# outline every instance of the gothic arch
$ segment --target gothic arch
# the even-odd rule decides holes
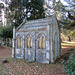
[[[18,34],[16,38],[17,46],[17,48],[22,48],[22,37]]]
[[[16,38],[17,46],[18,49],[20,46],[20,42],[19,44],[20,40],[20,35],[18,34]]]
[[[32,48],[33,46],[33,38],[31,34],[28,34],[26,37],[26,47],[28,48]]]
[[[46,40],[46,36],[43,32],[39,32],[36,37],[37,40],[39,38],[37,37],[41,35],[45,37]]]
[[[22,37],[20,37],[20,48],[22,48]]]
[[[46,48],[45,44],[46,46],[46,40],[44,35],[40,33],[37,37],[37,48],[40,49],[45,49]]]

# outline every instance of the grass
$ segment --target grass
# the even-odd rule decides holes
[[[63,45],[66,46],[64,45],[69,46],[74,46],[75,48],[75,43],[70,43],[66,42],[61,44]]]
[[[66,42],[62,43],[62,48],[66,48],[75,47],[75,42],[71,43],[69,42]]]

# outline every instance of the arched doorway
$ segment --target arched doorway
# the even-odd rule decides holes
[[[37,37],[36,46],[36,61],[38,62],[45,63],[46,61],[46,43],[45,36],[44,35],[40,33]]]
[[[17,42],[16,45],[16,57],[18,58],[22,58],[22,37],[19,36],[21,35],[17,35],[16,42]]]
[[[25,42],[25,59],[29,60],[30,61],[34,61],[35,59],[35,48],[34,47],[35,41],[32,35],[30,34],[29,33],[26,37]]]

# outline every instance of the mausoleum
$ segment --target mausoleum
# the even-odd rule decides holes
[[[56,17],[54,16],[51,17],[42,19],[27,21],[23,21],[21,25],[15,29],[15,26],[13,29],[13,42],[12,53],[12,57],[17,58],[30,60],[28,61],[34,61],[42,63],[49,63],[47,64],[52,63],[54,63],[58,57],[59,58],[61,55],[61,48],[60,37],[60,33],[59,28]]]

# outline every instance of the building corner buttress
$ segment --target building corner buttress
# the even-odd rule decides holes
[[[13,37],[12,48],[12,57],[15,58],[15,53],[16,41],[16,30],[14,25],[13,30]]]

